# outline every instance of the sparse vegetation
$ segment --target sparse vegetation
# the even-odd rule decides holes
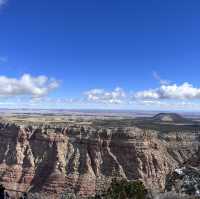
[[[109,189],[101,196],[96,196],[95,199],[103,198],[104,199],[145,199],[147,194],[147,191],[145,187],[141,181],[128,181],[124,179],[120,180],[114,179],[111,184]]]

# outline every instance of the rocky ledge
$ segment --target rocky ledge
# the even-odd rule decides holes
[[[52,196],[50,198],[57,198],[59,194],[66,190],[73,189],[75,192],[83,197],[91,196],[107,188],[113,177],[125,178],[129,180],[133,180],[140,179],[145,183],[146,187],[159,190],[163,190],[165,186],[165,178],[167,174],[171,172],[194,154],[198,148],[198,143],[194,142],[200,136],[197,134],[191,134],[179,135],[172,133],[165,136],[160,136],[159,132],[151,130],[146,130],[135,127],[117,128],[97,128],[89,126],[68,125],[64,127],[40,126],[21,126],[12,124],[0,123],[0,182],[8,189],[26,192],[36,192],[40,193],[45,192]]]

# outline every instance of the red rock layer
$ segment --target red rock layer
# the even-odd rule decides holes
[[[169,135],[170,139],[162,138],[158,138],[157,132],[139,129],[135,127],[120,129],[104,129],[97,130],[90,127],[69,127],[64,129],[44,128],[24,128],[13,125],[3,125],[0,130],[0,181],[4,184],[6,188],[20,191],[43,192],[51,193],[51,198],[57,198],[65,190],[72,189],[81,196],[90,196],[105,189],[108,185],[113,177],[122,177],[131,180],[142,179],[147,187],[152,188],[163,189],[166,175],[187,158],[196,150],[196,146],[191,144],[190,136],[187,143],[183,142],[179,140],[179,148],[173,145],[174,139]],[[185,150],[180,150],[180,146],[184,146]]]

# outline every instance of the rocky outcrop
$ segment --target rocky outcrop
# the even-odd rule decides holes
[[[107,188],[113,177],[125,178],[129,180],[141,179],[148,188],[163,190],[165,183],[165,176],[176,168],[195,153],[198,147],[198,143],[194,143],[198,134],[189,134],[179,135],[174,133],[160,136],[158,132],[151,130],[146,130],[135,127],[101,129],[88,126],[67,126],[63,128],[47,126],[19,126],[12,124],[0,124],[0,181],[8,189],[33,192],[46,192],[53,198],[57,198],[59,194],[65,190],[72,189],[78,194],[84,197],[93,195],[97,192],[100,192]]]
[[[200,196],[200,147],[199,150],[194,154],[193,154],[191,158],[181,164],[181,166],[176,168],[173,172],[169,173],[166,177],[165,191],[169,192],[170,191],[175,191],[173,192],[184,194],[195,196],[199,198]]]
[[[177,193],[182,193],[195,196],[200,196],[200,170],[197,168],[189,166],[185,166],[187,167],[183,167],[176,169],[175,170],[173,173],[168,176],[167,175],[166,185],[165,187],[166,191],[174,191]]]

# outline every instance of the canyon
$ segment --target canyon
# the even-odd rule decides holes
[[[199,139],[200,133],[198,123],[187,120],[174,121],[174,117],[169,114],[163,115],[164,119],[158,117],[159,119],[140,118],[130,119],[115,119],[103,120],[97,119],[89,122],[84,120],[80,122],[80,119],[71,123],[63,121],[56,122],[54,121],[46,122],[41,119],[46,116],[40,116],[37,120],[31,121],[27,118],[22,120],[16,119],[3,118],[0,124],[0,183],[3,184],[11,196],[15,197],[15,195],[21,192],[38,193],[45,193],[52,198],[59,198],[61,193],[65,192],[66,190],[71,191],[83,198],[100,194],[108,188],[110,183],[113,178],[124,178],[128,180],[141,180],[149,190],[166,191],[166,176],[168,176],[192,159],[197,158],[199,153]]]

